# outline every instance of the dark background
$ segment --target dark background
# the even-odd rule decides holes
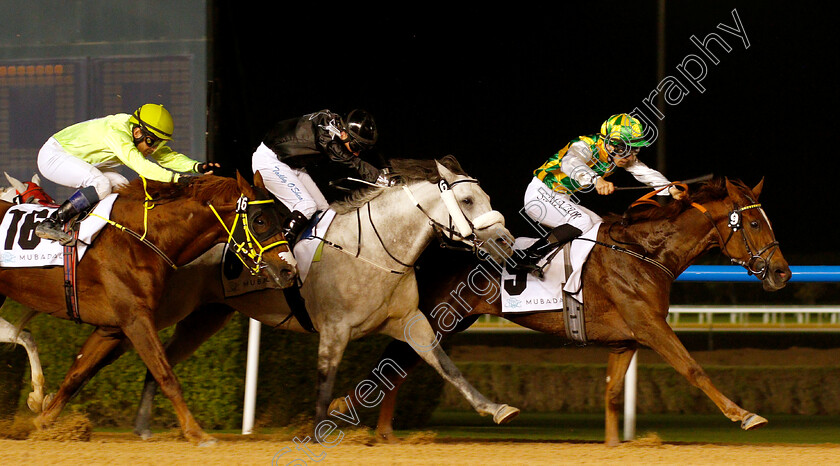
[[[643,107],[642,101],[657,87],[657,1],[594,2],[499,8],[477,4],[468,9],[462,5],[402,4],[399,9],[359,10],[349,5],[333,8],[272,6],[250,7],[218,1],[211,5],[211,56],[213,83],[210,100],[210,158],[250,176],[250,155],[273,122],[326,108],[342,113],[361,106],[374,114],[380,129],[380,149],[389,157],[428,158],[454,154],[469,174],[478,177],[516,236],[532,234],[517,215],[532,171],[575,136],[597,132],[607,116]],[[665,74],[678,78],[690,90],[679,104],[664,106],[665,137],[655,143],[665,145],[665,175],[674,181],[711,173],[740,179],[751,185],[766,178],[761,200],[791,264],[833,264],[840,260],[840,247],[834,239],[834,110],[837,106],[838,43],[835,22],[817,3],[772,1],[728,2],[667,2]],[[702,55],[689,37],[702,39],[714,31],[733,48],[728,53],[712,44],[721,63],[707,61],[706,92],[698,92],[675,68],[689,54]],[[582,202],[599,213],[620,212],[644,191],[624,191],[611,196],[581,195]],[[731,10],[736,9],[751,45],[747,50],[739,38],[715,28],[719,23],[735,26]],[[639,184],[620,169],[610,180],[623,187]],[[643,150],[639,157],[652,167],[657,167],[656,146]]]

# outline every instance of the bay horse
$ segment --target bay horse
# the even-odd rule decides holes
[[[259,175],[254,177],[255,186],[250,185],[237,173],[237,179],[206,175],[187,179],[187,183],[162,183],[138,179],[118,189],[111,215],[113,228],[106,226],[87,250],[77,269],[77,280],[79,320],[96,327],[78,354],[53,401],[34,421],[41,429],[52,423],[79,388],[113,357],[111,351],[127,342],[131,344],[173,404],[185,438],[195,443],[204,444],[215,442],[200,427],[187,407],[178,380],[166,359],[157,331],[166,326],[170,318],[159,311],[160,298],[173,270],[192,261],[216,244],[242,241],[241,259],[256,270],[262,270],[282,288],[294,283],[296,273],[281,227],[283,211],[270,198]],[[30,309],[29,318],[38,312],[69,320],[64,293],[64,275],[61,267],[0,268],[0,305],[8,297]],[[36,241],[30,225],[19,230],[28,233],[27,241]],[[26,221],[46,218],[48,211],[44,210]],[[0,201],[0,216],[13,205]]]
[[[435,340],[431,327],[417,306],[419,300],[413,264],[437,235],[449,235],[457,241],[486,246],[484,250],[500,261],[511,254],[512,237],[504,226],[504,217],[492,210],[489,197],[474,180],[466,175],[454,157],[448,156],[439,161],[391,159],[392,169],[406,181],[404,186],[372,188],[343,201],[332,203],[337,215],[322,238],[324,242],[341,246],[344,250],[324,246],[320,261],[313,263],[300,291],[313,324],[320,336],[318,363],[318,397],[315,420],[316,425],[326,417],[338,365],[348,342],[374,332],[383,333],[402,341],[413,340],[419,358],[425,360],[446,380],[454,385],[479,413],[489,415],[499,424],[510,421],[519,413],[519,409],[490,401],[470,385]],[[167,345],[167,356],[173,365],[185,359],[229,320],[234,310],[272,327],[306,333],[305,328],[293,317],[283,291],[268,289],[225,299],[218,277],[222,251],[218,247],[175,275],[166,292],[190,302],[195,310],[180,322]],[[156,385],[154,379],[147,374],[134,432],[144,438],[151,436],[149,425]],[[448,226],[449,216],[461,214],[468,220],[472,232],[457,232]],[[444,181],[457,200],[457,213],[447,209],[438,185]],[[173,299],[173,305],[184,303]],[[172,306],[164,299],[163,306]]]
[[[585,327],[588,341],[611,347],[607,370],[605,402],[605,445],[619,445],[619,412],[625,373],[639,345],[650,346],[693,385],[701,389],[731,421],[741,423],[741,429],[750,430],[766,425],[767,420],[742,408],[718,391],[701,367],[690,355],[666,321],[671,285],[674,279],[705,252],[715,248],[760,278],[766,291],[780,290],[791,277],[791,271],[780,251],[768,218],[757,202],[764,180],[751,189],[739,181],[716,179],[703,186],[687,200],[675,201],[663,207],[642,207],[628,210],[623,217],[608,217],[598,231],[597,242],[585,265],[582,278]],[[475,274],[478,264],[461,262],[439,254],[417,272],[421,296],[420,307],[427,315],[433,328],[442,334],[464,331],[482,314],[499,316],[525,327],[567,339],[562,311],[525,314],[502,314],[500,298],[492,301],[487,298],[491,293],[476,290],[499,289],[498,278],[487,280],[488,274]],[[394,442],[392,423],[398,389],[404,378],[390,377],[391,387],[381,404],[376,433],[381,441]],[[404,367],[414,367],[419,361],[411,347],[404,342],[393,341],[382,355]],[[436,319],[428,314],[440,305],[460,311],[454,323],[451,315],[440,312]],[[650,262],[613,250],[611,246],[628,246],[636,253],[645,255]],[[344,398],[337,398],[330,409],[346,410]],[[348,393],[348,399],[357,404],[356,393]]]

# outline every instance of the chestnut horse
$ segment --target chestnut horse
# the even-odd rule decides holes
[[[763,182],[751,189],[737,181],[716,179],[700,188],[689,200],[675,201],[665,207],[647,207],[631,209],[621,218],[608,218],[598,232],[598,242],[609,245],[634,245],[633,249],[666,268],[596,244],[591,252],[582,276],[586,335],[590,342],[611,347],[607,370],[605,443],[610,446],[619,445],[619,410],[625,373],[639,344],[652,348],[693,385],[701,389],[730,420],[740,423],[745,431],[767,424],[766,419],[745,410],[718,391],[700,366],[690,355],[666,321],[671,282],[701,255],[717,247],[734,262],[744,266],[763,281],[764,290],[773,291],[782,288],[791,277],[790,269],[778,248],[770,223],[757,201]],[[439,334],[463,331],[482,314],[496,315],[528,328],[566,338],[566,331],[562,311],[520,315],[501,314],[501,298],[488,303],[486,291],[479,294],[463,291],[468,283],[471,290],[498,289],[498,283],[487,280],[487,274],[474,274],[477,265],[440,257],[440,262],[421,266],[418,275],[422,309]],[[390,380],[394,387],[382,401],[376,430],[378,439],[393,442],[392,423],[397,391],[404,378],[396,377]],[[419,360],[410,345],[394,340],[381,356],[395,361],[403,368],[415,366]],[[463,310],[462,319],[453,329],[450,315],[439,313],[437,320],[428,313],[445,303],[457,310]],[[333,401],[331,408],[345,409],[343,397]],[[354,393],[349,393],[350,401],[358,403]]]
[[[296,272],[281,230],[282,209],[271,200],[258,174],[253,188],[238,174],[236,180],[214,176],[200,176],[183,183],[160,183],[138,179],[116,191],[119,195],[113,206],[111,217],[115,228],[106,226],[87,250],[77,269],[78,310],[81,321],[97,327],[78,354],[53,401],[35,420],[37,427],[45,427],[54,421],[73,394],[115,355],[109,353],[126,341],[130,342],[173,404],[185,437],[196,443],[213,443],[213,438],[204,433],[186,406],[179,383],[166,358],[156,331],[173,323],[158,312],[161,296],[173,269],[190,262],[216,244],[241,240],[246,246],[240,258],[255,270],[261,269],[281,287],[287,287],[294,283]],[[64,274],[61,267],[38,268],[0,268],[0,304],[7,296],[33,311],[68,319],[64,288]],[[31,228],[20,228],[21,235],[29,231],[29,240],[36,241]],[[0,216],[13,205],[0,201]],[[48,215],[45,211],[35,213],[33,220]]]
[[[31,376],[31,382],[33,390],[27,397],[27,405],[32,412],[39,413],[52,401],[54,394],[45,393],[46,389],[45,380],[36,343],[29,332],[20,330],[4,319],[0,317],[0,343],[11,343],[23,346],[27,353],[29,361]],[[55,206],[53,199],[40,187],[40,178],[38,174],[34,174],[30,182],[22,182],[4,172],[6,179],[10,182],[11,186],[4,188],[0,188],[0,200],[16,204],[27,203],[36,203]]]

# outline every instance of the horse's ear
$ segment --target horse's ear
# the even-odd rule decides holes
[[[39,186],[41,185],[41,180],[38,174],[36,173],[32,176],[31,182]]]
[[[725,177],[725,184],[727,191],[728,197],[734,200],[740,199],[742,196],[737,186],[731,182],[728,177]]]
[[[18,193],[22,193],[26,191],[26,187],[22,182],[11,176],[6,172],[4,172],[5,175],[11,186],[16,189]]]
[[[435,160],[436,165],[439,173],[441,177],[449,183],[453,183],[455,176],[452,172],[439,162]]]
[[[762,190],[763,189],[764,177],[762,177],[762,178],[756,186],[752,188],[752,192],[755,200],[757,201]]]
[[[243,177],[237,169],[236,173],[236,177],[238,186],[241,193],[249,197],[252,197],[253,189],[249,182]]]
[[[264,189],[265,189],[264,181],[260,172],[256,171],[254,174],[254,186]]]

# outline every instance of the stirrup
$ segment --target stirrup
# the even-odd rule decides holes
[[[532,273],[539,278],[543,278],[545,265],[541,266],[537,265],[544,256],[535,254],[527,251],[525,257],[515,262],[515,264],[510,267],[510,271],[515,272],[521,272]]]
[[[36,236],[40,237],[40,238],[59,242],[63,246],[68,244],[74,240],[73,236],[62,230],[60,226],[48,220],[45,220],[36,226],[35,231]]]

